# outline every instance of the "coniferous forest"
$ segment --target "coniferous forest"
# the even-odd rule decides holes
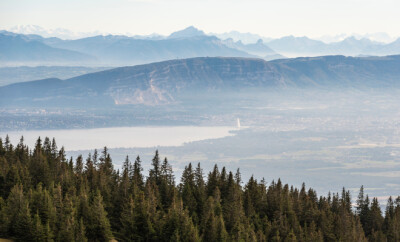
[[[355,205],[353,205],[349,190],[318,197],[316,191],[305,187],[297,188],[284,184],[280,180],[269,182],[252,177],[247,181],[242,181],[239,170],[232,172],[216,166],[205,175],[200,165],[188,164],[182,174],[180,183],[176,184],[172,168],[167,159],[162,159],[156,151],[148,173],[142,170],[142,162],[138,156],[132,161],[127,157],[121,170],[115,170],[109,153],[106,148],[87,157],[67,158],[63,148],[58,149],[55,140],[38,139],[33,149],[28,148],[22,141],[14,147],[7,138],[0,142],[0,237],[17,241],[218,241],[400,241],[400,197],[388,199],[385,211],[381,211],[380,204],[376,198],[370,198],[365,194],[362,186]]]

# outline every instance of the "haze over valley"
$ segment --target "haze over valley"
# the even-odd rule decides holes
[[[111,242],[124,241],[206,242],[261,241],[292,242],[303,241],[400,242],[400,52],[400,0],[338,0],[334,1],[304,0],[263,1],[259,0],[98,0],[94,1],[2,0],[0,4],[0,242],[25,241]]]
[[[1,135],[10,134],[15,145],[23,133],[31,143],[40,133],[58,138],[65,146],[68,155],[88,154],[109,143],[116,167],[120,167],[126,155],[135,156],[139,154],[145,159],[151,159],[155,148],[169,158],[178,173],[189,162],[201,162],[208,170],[216,163],[234,169],[239,166],[245,179],[253,175],[271,180],[280,178],[298,186],[305,182],[323,194],[345,187],[355,192],[364,184],[370,196],[377,196],[383,201],[389,196],[399,193],[398,175],[400,167],[398,156],[400,152],[399,71],[400,56],[372,57],[323,56],[266,61],[261,59],[237,57],[206,57],[172,60],[148,64],[115,68],[99,71],[88,69],[91,73],[64,79],[53,78],[17,83],[0,87],[1,125]],[[182,135],[177,143],[168,140],[174,129]],[[187,130],[203,129],[203,135],[196,138]],[[213,135],[219,129],[225,134]],[[237,118],[243,127],[237,128]]]

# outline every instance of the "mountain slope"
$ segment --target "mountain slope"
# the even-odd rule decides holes
[[[280,59],[285,57],[335,55],[364,56],[379,55],[377,56],[400,54],[400,40],[387,44],[379,43],[365,38],[361,39],[350,37],[339,42],[327,43],[305,37],[288,36],[265,43],[260,39],[255,43],[248,43],[236,42],[231,39],[221,40],[215,36],[205,35],[203,31],[191,26],[187,28],[173,33],[169,37],[157,36],[141,36],[131,37],[119,35],[96,36],[72,40],[65,40],[58,38],[45,38],[39,35],[30,34],[28,35],[18,34],[6,31],[0,31],[0,60],[2,64],[9,65],[29,64],[42,65],[78,65],[117,66],[134,65],[174,59],[201,57],[244,57],[248,58],[255,57],[262,58],[266,60]]]
[[[385,54],[388,54],[386,55],[395,53],[400,54],[400,38],[399,38],[393,42],[386,45],[381,46],[381,48],[376,52],[380,53]]]
[[[260,90],[273,88],[278,90],[284,88],[308,87],[317,88],[343,88],[400,87],[400,56],[358,58],[339,56],[326,56],[324,57],[285,59],[268,62],[260,59],[232,58],[198,58],[173,60],[143,65],[118,68],[84,75],[65,80],[49,79],[24,83],[18,83],[0,88],[0,105],[29,105],[33,104],[44,105],[77,105],[81,106],[88,105],[102,106],[100,105],[143,104],[154,105],[178,102],[182,96],[194,94],[201,95],[207,93],[228,93],[232,91]]]
[[[189,38],[199,36],[205,36],[205,34],[203,31],[199,30],[196,28],[192,26],[190,26],[182,30],[178,31],[175,32],[171,34],[171,35],[167,37],[171,39],[182,38]]]
[[[171,38],[158,40],[142,39],[136,39],[124,36],[113,36],[98,36],[76,40],[64,41],[51,45],[54,47],[72,50],[86,53],[97,57],[101,60],[103,64],[120,65],[128,65],[146,63],[181,58],[204,57],[208,56],[239,57],[251,57],[253,56],[243,51],[227,47],[217,38],[213,36],[198,35],[187,37]]]
[[[274,39],[265,37],[262,36],[257,34],[249,33],[243,33],[236,31],[229,31],[231,32],[219,33],[209,33],[209,35],[213,35],[221,39],[222,40],[233,39],[235,42],[240,41],[245,44],[249,44],[257,42],[260,38],[261,39],[265,42],[268,42]]]
[[[265,44],[264,43],[262,39],[259,39],[256,43],[248,44],[244,44],[240,41],[235,42],[231,38],[223,41],[223,43],[227,46],[231,48],[234,48],[239,50],[244,51],[250,54],[257,55],[257,56],[269,58],[270,57],[278,57],[274,59],[283,58],[285,58],[284,57],[280,55]]]
[[[81,53],[74,51],[56,48],[51,47],[45,44],[33,39],[33,37],[26,37],[19,35],[12,35],[0,33],[0,62],[8,63],[12,62],[19,63],[33,63],[37,62],[44,63],[54,62],[52,61],[61,62],[67,64],[79,63],[85,61],[93,61],[94,58],[86,54]]]
[[[136,38],[125,36],[114,35],[102,36],[96,36],[73,40],[64,40],[57,38],[44,38],[38,35],[29,35],[17,34],[6,31],[0,31],[0,61],[7,64],[28,63],[60,65],[68,64],[93,65],[105,65],[116,66],[142,64],[173,59],[211,56],[236,57],[254,57],[254,55],[249,54],[244,51],[228,47],[221,42],[217,37],[204,35],[204,32],[192,27],[183,30],[175,32],[167,38]]]
[[[400,54],[400,41],[396,41],[388,44],[378,42],[365,38],[358,39],[354,37],[349,37],[341,41],[330,43],[328,44],[321,41],[315,40],[305,37],[286,36],[279,39],[276,39],[268,42],[268,46],[280,53],[287,56],[310,56],[333,55],[345,55],[349,56],[370,55],[376,55],[380,56]]]
[[[43,79],[48,78],[56,78],[65,79],[89,73],[105,70],[111,68],[99,67],[93,67],[71,66],[38,66],[34,67],[24,66],[20,66],[18,67],[0,67],[0,86],[2,86],[14,83],[21,82]]]
[[[301,37],[287,36],[279,39],[271,40],[273,41],[268,42],[268,46],[270,47],[279,53],[290,56],[294,55],[295,56],[302,55],[304,56],[315,55],[332,54],[333,52],[328,44],[326,44],[321,41],[313,40],[306,37]],[[340,53],[335,53],[338,54]]]

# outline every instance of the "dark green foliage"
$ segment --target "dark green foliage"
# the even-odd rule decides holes
[[[141,166],[141,161],[139,156],[138,155],[134,163],[133,168],[133,173],[131,177],[132,181],[135,185],[138,188],[142,190],[144,189],[144,179],[142,173],[143,170]]]
[[[222,215],[222,209],[219,200],[220,200],[218,196],[216,196],[216,201],[213,197],[209,197],[205,205],[205,213],[203,217],[202,224],[202,232],[204,241],[228,241],[228,233],[227,233]]]
[[[107,216],[107,212],[105,211],[103,203],[103,199],[98,189],[94,196],[90,205],[89,215],[87,227],[87,232],[89,240],[100,241],[108,241],[112,238],[112,234],[109,221]]]
[[[21,185],[17,184],[12,188],[10,193],[7,199],[7,206],[5,207],[6,225],[6,233],[10,235],[10,237],[15,238],[18,240],[30,240],[30,238],[34,236],[35,224],[32,223],[32,219],[30,211],[29,204],[23,192]]]
[[[140,157],[136,158],[133,164],[126,158],[121,171],[114,170],[111,157],[106,147],[98,157],[97,150],[85,160],[79,155],[74,165],[73,158],[66,160],[63,147],[58,151],[55,141],[47,138],[38,140],[31,152],[23,142],[23,138],[15,148],[6,137],[4,142],[0,139],[0,238],[8,238],[18,241],[109,241],[113,239],[120,241],[375,241],[400,241],[400,198],[389,198],[384,215],[376,198],[370,199],[361,187],[354,211],[352,207],[350,193],[344,189],[340,194],[330,194],[326,197],[317,197],[316,191],[302,186],[300,190],[284,184],[279,180],[267,186],[265,180],[258,181],[252,176],[246,184],[242,182],[239,170],[234,174],[223,167],[220,171],[216,165],[208,175],[208,179],[204,180],[203,171],[198,163],[195,169],[190,163],[183,171],[180,184],[176,185],[171,166],[166,158],[162,160],[156,150],[148,177],[144,177]]]
[[[189,215],[189,212],[185,209],[183,209],[182,201],[174,201],[162,220],[161,221],[161,232],[159,237],[161,241],[199,241],[198,235],[198,231]]]
[[[126,203],[120,217],[121,221],[121,225],[119,238],[124,241],[149,241],[156,238],[156,234],[152,224],[148,210],[148,205],[144,197],[144,193],[140,191],[139,194],[136,194],[136,199],[130,198],[128,202]]]

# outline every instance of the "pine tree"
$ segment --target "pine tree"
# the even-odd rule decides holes
[[[387,237],[388,241],[400,241],[400,196],[396,199],[396,203],[391,196],[388,200],[387,203],[385,213],[384,226],[384,230]]]
[[[230,171],[226,187],[227,193],[222,205],[223,209],[223,215],[227,231],[231,234],[234,230],[235,227],[236,232],[239,233],[244,229],[241,229],[239,225],[243,222],[242,220],[244,215],[241,196],[241,193],[238,187],[233,178],[233,175]]]
[[[60,229],[57,236],[57,241],[73,241],[75,237],[76,227],[77,229],[76,213],[76,209],[72,200],[68,194],[67,194],[63,202],[62,211],[62,217],[58,218],[61,220],[59,222],[61,225]]]
[[[85,242],[89,241],[88,240],[86,236],[86,229],[84,225],[83,218],[81,218],[78,223],[76,228],[75,229],[75,241]]]
[[[368,241],[396,241],[400,241],[400,197],[394,199],[390,197],[383,217],[377,198],[369,198],[361,187],[354,212],[352,208],[350,193],[343,188],[341,196],[337,193],[318,197],[316,191],[310,188],[306,190],[305,185],[298,189],[282,183],[280,179],[274,181],[267,187],[264,178],[259,182],[252,176],[244,186],[238,169],[235,175],[224,167],[220,173],[216,165],[205,182],[200,164],[194,170],[191,164],[185,167],[180,184],[176,185],[171,166],[166,158],[161,162],[157,151],[153,159],[148,178],[145,182],[139,156],[132,166],[127,156],[121,172],[114,170],[108,148],[104,149],[99,160],[96,151],[87,157],[85,167],[81,156],[77,157],[75,167],[72,158],[66,161],[64,148],[57,150],[56,142],[47,138],[42,141],[39,137],[32,152],[24,143],[22,138],[15,148],[7,137],[4,144],[0,138],[0,237],[21,241],[108,241],[115,236],[118,241],[210,241]]]
[[[194,221],[196,225],[198,225],[202,219],[202,215],[203,213],[206,200],[206,189],[204,180],[203,175],[203,171],[201,167],[199,162],[194,173],[194,185],[195,183],[194,190],[194,196],[196,200],[197,207],[195,211],[195,213],[199,216],[198,221]]]
[[[0,197],[0,236],[3,238],[7,237],[8,233],[8,228],[9,224],[8,217],[6,209],[7,209],[6,203],[2,197]],[[1,142],[0,144],[1,146]]]
[[[138,155],[133,165],[133,173],[132,177],[134,185],[138,188],[143,191],[144,189],[144,181],[142,173],[143,169],[141,165],[141,161],[139,156]]]
[[[162,205],[165,210],[169,207],[170,207],[174,198],[175,192],[175,179],[173,174],[172,167],[168,162],[167,158],[165,158],[163,162],[161,167],[161,171],[159,189],[160,196]]]
[[[135,200],[131,197],[128,203],[125,204],[121,216],[121,226],[119,238],[123,241],[150,241],[156,239],[156,232],[153,227],[146,207],[147,205],[145,201],[144,195],[141,190],[136,196]]]
[[[90,208],[89,216],[87,226],[87,233],[90,240],[97,241],[109,241],[112,237],[111,227],[108,219],[107,214],[104,208],[103,199],[98,189],[93,198]]]
[[[220,175],[217,164],[215,165],[212,172],[209,173],[207,181],[207,196],[212,196],[214,192],[217,187],[219,188],[219,183]]]
[[[51,196],[46,188],[43,189],[42,185],[38,183],[36,190],[33,191],[31,197],[30,208],[31,206],[32,211],[37,211],[38,214],[43,224],[49,223],[50,224],[55,225],[55,224],[57,217],[56,213],[56,209],[54,206],[53,201]],[[55,229],[55,227],[52,228]]]
[[[44,241],[49,242],[53,242],[54,240],[54,234],[50,226],[50,224],[51,223],[47,222],[44,227],[44,237],[45,235]]]
[[[194,225],[189,215],[187,210],[183,209],[182,201],[174,202],[164,218],[162,229],[162,238],[161,236],[162,241],[176,241],[179,237],[179,241],[199,241],[199,238],[197,229]]]
[[[95,188],[97,185],[96,168],[92,157],[90,153],[89,154],[86,160],[85,168],[85,172],[86,178],[88,182],[90,189],[95,189]]]
[[[112,160],[108,151],[107,147],[104,147],[102,154],[102,155],[100,158],[99,168],[101,175],[102,173],[105,177],[105,179],[109,179],[115,172],[113,168]]]
[[[161,171],[161,164],[159,156],[158,150],[156,150],[155,154],[152,160],[152,169],[150,169],[149,174],[149,179],[153,182],[158,186],[160,184],[161,180],[160,181]]]
[[[377,198],[373,198],[371,205],[370,213],[369,218],[371,222],[371,226],[372,230],[376,231],[380,231],[381,230],[383,225],[384,219],[382,216],[382,212]]]
[[[181,191],[183,204],[186,209],[188,209],[190,215],[197,223],[198,217],[196,212],[197,210],[197,202],[195,196],[195,179],[191,163],[189,163],[189,165],[185,167],[185,168],[182,174],[181,183]]]
[[[127,155],[124,163],[123,165],[123,169],[122,174],[120,185],[120,191],[119,193],[121,198],[119,202],[126,202],[129,197],[129,193],[131,189],[130,190],[131,180],[130,174],[131,172],[131,164]]]
[[[33,219],[32,228],[32,238],[30,238],[34,241],[39,241],[37,242],[44,241],[45,241],[46,237],[46,236],[42,223],[38,214],[39,213],[36,213]]]
[[[294,233],[292,229],[289,234],[285,239],[285,242],[296,242],[297,240],[295,233]]]
[[[33,231],[33,227],[29,205],[29,204],[23,193],[23,189],[21,185],[15,185],[11,190],[10,194],[7,200],[6,216],[8,217],[8,233],[10,236],[23,241],[28,241],[32,237]]]
[[[203,241],[228,241],[228,233],[227,233],[222,215],[222,209],[219,201],[214,201],[213,197],[209,197],[206,203],[206,206],[204,211],[205,213],[203,216],[202,232],[203,236]]]
[[[83,159],[81,155],[80,154],[76,160],[75,171],[76,174],[81,175],[83,172]]]

